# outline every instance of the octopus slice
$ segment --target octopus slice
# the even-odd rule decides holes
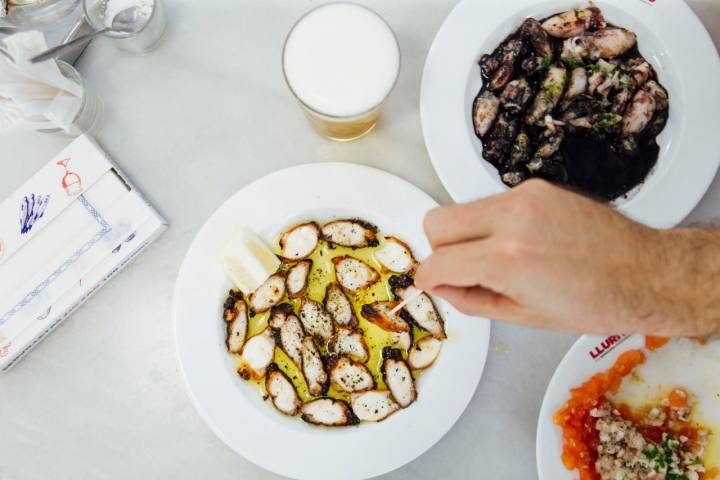
[[[346,356],[333,356],[328,362],[328,366],[332,382],[342,391],[350,393],[371,390],[375,388],[375,380],[370,372],[364,364],[353,360]]]
[[[376,236],[377,232],[377,227],[361,220],[354,220],[344,219],[331,222],[324,225],[321,230],[322,238],[330,244],[354,248],[359,248],[375,246],[378,244]]]
[[[302,404],[300,400],[293,384],[284,372],[281,371],[275,363],[271,363],[267,369],[267,373],[265,383],[266,390],[271,399],[273,404],[277,410],[286,415],[291,416],[295,416],[299,411]]]
[[[314,396],[325,394],[328,386],[328,378],[321,355],[312,337],[307,335],[302,342],[302,366],[303,372],[308,388],[309,393]]]
[[[351,256],[340,256],[332,259],[338,283],[345,289],[349,291],[356,292],[367,288],[380,280],[380,276],[378,272],[366,263]]]
[[[651,94],[654,98],[656,102],[656,110],[659,111],[666,110],[669,105],[669,97],[667,91],[654,80],[650,80],[645,83],[644,89]]]
[[[591,49],[591,56],[595,58],[611,59],[622,55],[632,48],[636,43],[637,38],[634,33],[623,28],[606,28],[594,32],[590,35]]]
[[[328,343],[328,351],[333,354],[340,355],[348,355],[353,359],[364,363],[368,361],[369,357],[369,351],[366,343],[364,339],[362,330],[339,327],[332,339]]]
[[[302,354],[303,346],[302,344],[305,333],[302,325],[299,319],[291,313],[286,315],[279,326],[276,318],[271,318],[271,327],[276,335],[276,340],[281,348],[294,363],[298,367],[302,366]]]
[[[325,308],[337,325],[353,327],[357,325],[357,321],[352,304],[338,284],[334,283],[330,283],[326,288],[324,302]]]
[[[485,136],[489,131],[495,120],[499,111],[500,101],[491,91],[486,90],[475,98],[473,106],[473,122],[476,135],[481,138]]]
[[[297,298],[303,295],[307,287],[309,275],[313,264],[312,260],[303,260],[288,270],[286,278],[286,289],[287,293],[290,298]]]
[[[413,377],[407,363],[403,360],[401,350],[385,347],[382,352],[383,362],[381,369],[384,381],[390,390],[394,399],[401,408],[405,408],[414,402],[417,398],[417,394]]]
[[[410,325],[404,319],[400,317],[398,313],[391,313],[392,310],[399,305],[399,302],[385,301],[379,301],[369,304],[363,305],[361,312],[364,318],[383,329],[392,332],[406,332],[410,330]]]
[[[533,97],[533,92],[528,82],[525,78],[519,78],[508,83],[503,90],[500,96],[503,108],[513,113],[518,113],[522,111]]]
[[[403,273],[407,274],[412,272],[417,268],[418,263],[414,257],[410,248],[407,244],[394,237],[386,237],[385,242],[381,248],[375,251],[374,255],[376,260],[381,264],[385,271],[397,273]]]
[[[319,243],[320,237],[320,227],[315,221],[294,226],[284,232],[280,237],[279,243],[281,251],[281,256],[286,260],[292,261],[304,259],[314,252]]]
[[[282,303],[277,305],[272,308],[270,316],[268,320],[268,324],[271,328],[275,330],[279,330],[283,325],[288,316],[295,314],[291,305],[287,303]]]
[[[583,67],[577,67],[571,71],[569,83],[564,97],[566,100],[570,100],[575,97],[586,92],[588,84],[587,70]]]
[[[567,11],[554,16],[548,19],[542,23],[542,28],[550,35],[557,38],[568,38],[582,34],[584,31],[603,28],[607,25],[601,10],[595,7],[590,7],[585,9],[579,9]]]
[[[345,401],[328,398],[321,398],[304,404],[301,408],[301,418],[306,422],[311,424],[331,427],[353,425],[359,423],[359,419],[355,416],[350,407]]]
[[[417,295],[418,290],[414,285],[412,278],[405,276],[394,276],[389,280],[392,291],[395,296],[403,300],[413,299],[406,304],[404,309],[410,316],[416,325],[432,334],[433,337],[440,339],[446,338],[444,322],[430,297],[425,293]]]
[[[352,404],[352,409],[359,420],[364,421],[378,422],[385,419],[400,409],[399,405],[393,400],[391,392],[387,390],[372,390],[367,392],[351,394]]]
[[[511,39],[501,46],[499,65],[497,69],[491,74],[489,82],[489,89],[493,91],[499,91],[504,88],[506,84],[510,81],[515,71],[515,66],[523,50],[523,42],[519,39]]]
[[[247,306],[242,298],[235,298],[231,296],[226,303],[224,318],[226,322],[226,344],[228,352],[237,354],[241,352],[246,339],[248,327],[248,321]]]
[[[305,330],[309,334],[313,336],[319,336],[325,340],[329,340],[332,336],[334,332],[334,327],[332,318],[321,303],[305,298],[302,302],[300,308],[300,319]]]
[[[264,331],[248,339],[242,350],[242,355],[244,362],[238,373],[245,379],[259,379],[264,376],[268,367],[272,362],[276,344],[274,336],[268,327]]]
[[[408,363],[412,369],[417,370],[425,369],[431,366],[438,356],[442,347],[442,341],[439,340],[431,336],[427,336],[419,340],[411,349],[408,355]]]
[[[249,302],[251,310],[253,314],[262,313],[267,311],[280,302],[285,294],[285,274],[281,271],[269,277],[256,291],[249,295]]]
[[[543,120],[546,114],[551,113],[554,108],[562,97],[565,88],[567,77],[567,69],[560,64],[552,65],[542,83],[541,89],[536,96],[528,114],[525,120],[527,124],[533,125],[537,124]]]
[[[391,332],[390,337],[390,345],[395,348],[402,350],[408,353],[413,343],[413,330],[411,329],[406,332]]]
[[[520,31],[523,37],[527,39],[532,45],[537,57],[541,59],[541,63],[540,68],[545,68],[549,67],[552,61],[553,51],[547,32],[544,30],[542,25],[535,18],[527,18],[520,27]]]
[[[657,103],[653,95],[646,90],[642,89],[636,93],[627,109],[623,118],[623,133],[627,135],[636,134],[644,130],[652,118],[655,111]]]

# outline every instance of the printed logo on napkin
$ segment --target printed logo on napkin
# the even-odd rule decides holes
[[[103,174],[112,168],[111,164],[88,139],[82,137],[69,145],[66,149],[11,195],[0,204],[0,238],[2,242],[0,249],[0,265],[4,262],[49,224],[77,198],[101,178]]]
[[[657,4],[658,0],[640,0],[643,2],[650,5],[655,5]]]

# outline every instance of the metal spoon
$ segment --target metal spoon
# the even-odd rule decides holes
[[[71,41],[52,48],[30,59],[31,63],[39,63],[55,57],[67,50],[98,35],[111,31],[122,33],[132,33],[138,30],[141,25],[139,20],[140,14],[140,6],[133,6],[119,12],[112,20],[112,26],[89,34],[83,35]]]

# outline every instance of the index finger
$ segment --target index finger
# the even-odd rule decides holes
[[[433,249],[446,245],[479,239],[487,237],[492,233],[498,217],[497,206],[500,201],[500,196],[496,195],[485,199],[463,204],[453,204],[432,209],[426,215],[424,221],[424,229],[429,242]]]

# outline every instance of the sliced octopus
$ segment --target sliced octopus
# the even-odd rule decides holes
[[[328,343],[328,351],[333,354],[340,355],[346,355],[354,359],[364,363],[369,359],[369,351],[363,335],[363,331],[358,329],[353,329],[341,327],[336,330],[335,334]]]
[[[345,289],[349,291],[356,292],[367,288],[376,283],[380,280],[380,275],[376,270],[364,262],[348,255],[332,258],[338,283]]]
[[[280,370],[276,364],[273,363],[268,366],[265,382],[265,387],[267,392],[270,397],[275,408],[282,413],[289,416],[295,416],[299,411],[302,403],[293,384],[286,374]]]
[[[281,301],[285,294],[285,273],[279,272],[270,277],[249,296],[249,305],[253,314],[263,313],[269,310]]]
[[[321,398],[304,404],[301,408],[301,418],[306,422],[311,424],[331,427],[353,425],[359,423],[359,419],[354,414],[349,405],[345,401],[328,398]]]
[[[405,352],[409,353],[410,350],[413,344],[413,339],[414,335],[412,329],[408,329],[410,330],[406,332],[392,332],[390,335],[390,346],[397,348]]]
[[[440,352],[442,347],[442,341],[430,336],[428,336],[421,339],[415,344],[412,347],[408,355],[408,363],[413,370],[420,370],[428,368],[434,363]]]
[[[434,337],[438,339],[442,339],[446,338],[444,322],[441,316],[437,310],[431,298],[425,293],[418,294],[418,290],[414,285],[414,281],[409,276],[395,276],[390,278],[390,283],[393,294],[403,300],[410,300],[403,309],[411,317],[413,322],[419,327],[427,331]]]
[[[286,290],[289,298],[298,298],[302,296],[307,288],[309,275],[312,269],[313,264],[312,260],[304,260],[299,262],[288,270],[286,278]]]
[[[305,378],[309,393],[314,396],[325,394],[328,386],[328,378],[321,354],[311,336],[306,336],[302,342],[302,366],[303,374]]]
[[[401,408],[405,408],[414,402],[417,398],[417,394],[413,377],[410,368],[404,360],[400,351],[386,346],[383,350],[383,363],[381,369],[384,381],[390,390],[394,399]]]
[[[334,283],[330,283],[326,288],[324,303],[325,308],[337,325],[341,326],[352,327],[357,326],[357,321],[352,304],[338,284]]]
[[[377,236],[377,227],[361,220],[346,220],[338,220],[325,224],[321,229],[322,238],[332,245],[336,245],[353,248],[361,248],[375,246],[378,244]]]
[[[353,360],[346,356],[333,356],[328,362],[328,366],[332,382],[339,390],[350,393],[370,390],[375,388],[375,382],[373,376],[364,364]]]
[[[389,272],[410,274],[417,268],[418,263],[414,257],[410,247],[405,243],[394,237],[386,237],[385,242],[382,247],[375,251],[374,255],[376,260],[380,263],[385,270]]]
[[[287,304],[281,304],[282,309],[275,309],[269,321],[270,326],[275,334],[276,341],[280,347],[286,354],[298,367],[302,366],[302,359],[303,341],[305,334],[303,327],[297,316],[292,312],[291,307]],[[290,312],[286,312],[289,306]]]
[[[303,259],[309,256],[314,252],[318,245],[320,240],[320,228],[318,224],[314,222],[310,222],[296,225],[285,231],[280,237],[279,243],[281,251],[281,256],[288,261],[294,261]]]
[[[400,406],[394,400],[390,391],[386,390],[372,390],[365,392],[351,395],[352,401],[352,409],[359,420],[363,421],[378,422],[385,419],[400,409]]]
[[[242,350],[242,356],[244,363],[240,368],[238,373],[245,379],[259,379],[264,376],[268,367],[272,362],[274,355],[274,350],[276,345],[274,336],[270,329],[266,328],[264,331],[248,339]]]
[[[334,332],[334,327],[332,318],[322,304],[313,300],[307,298],[302,301],[300,308],[300,319],[305,330],[309,334],[313,336],[318,336],[328,341],[332,336]]]
[[[409,324],[402,318],[400,317],[399,312],[392,312],[399,304],[399,302],[389,301],[379,301],[364,305],[361,310],[362,316],[372,323],[389,332],[407,332],[411,329]]]
[[[228,352],[237,354],[241,352],[246,339],[248,327],[248,314],[246,302],[234,292],[233,291],[226,301],[225,308],[223,316],[226,323],[226,344]]]

